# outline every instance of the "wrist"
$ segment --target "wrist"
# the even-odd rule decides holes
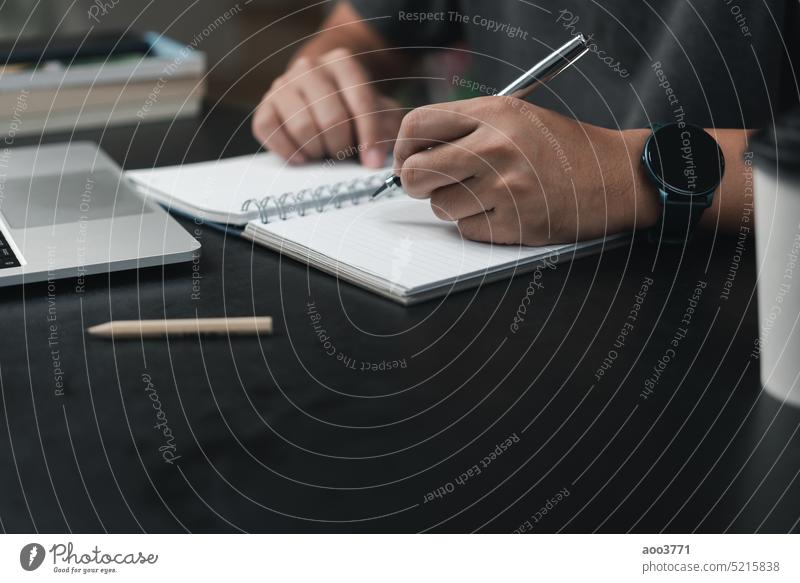
[[[648,175],[641,160],[645,144],[652,132],[648,129],[632,129],[622,131],[626,151],[624,163],[628,168],[627,172],[629,181],[627,184],[626,219],[625,223],[635,230],[653,227],[657,223],[660,212],[660,203],[657,189]]]

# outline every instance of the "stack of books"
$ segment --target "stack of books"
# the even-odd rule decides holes
[[[162,120],[198,115],[204,95],[206,59],[203,53],[153,32],[143,33],[105,34],[99,36],[38,43],[31,41],[0,46],[0,134],[10,144],[14,137]]]

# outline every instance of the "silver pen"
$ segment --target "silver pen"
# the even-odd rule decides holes
[[[582,34],[577,34],[570,40],[521,75],[508,86],[495,95],[500,96],[511,96],[522,99],[535,89],[551,80],[574,63],[588,51],[585,38]],[[392,187],[401,187],[401,181],[398,176],[392,175],[372,194],[371,199]]]

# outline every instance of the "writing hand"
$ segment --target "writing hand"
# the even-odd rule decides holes
[[[456,222],[461,233],[468,239],[506,244],[540,245],[574,241],[652,225],[658,215],[657,197],[640,169],[639,157],[648,134],[646,130],[615,131],[582,123],[515,98],[491,96],[423,107],[410,112],[403,120],[395,147],[394,172],[401,178],[404,190],[416,198],[429,198],[435,215],[443,220]]]

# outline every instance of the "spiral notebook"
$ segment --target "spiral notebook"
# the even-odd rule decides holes
[[[390,168],[377,173],[349,160],[290,167],[273,154],[258,154],[212,162],[126,172],[127,176],[147,195],[153,197],[169,209],[205,220],[236,226],[243,237],[351,283],[406,305],[430,299],[537,268],[547,262],[557,262],[598,251],[620,240],[609,238],[572,244],[538,247],[494,245],[463,239],[454,224],[441,221],[433,215],[428,201],[415,200],[396,190],[373,200],[368,196],[389,176]]]

